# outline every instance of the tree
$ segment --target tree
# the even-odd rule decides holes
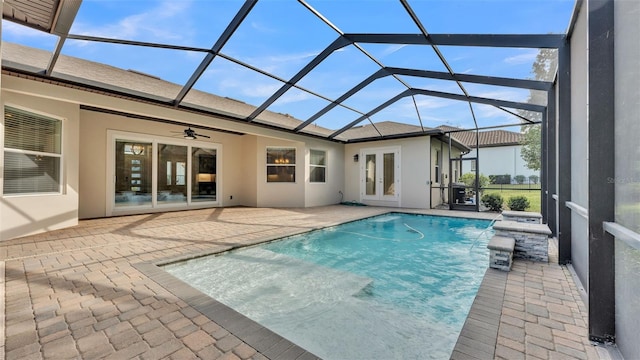
[[[527,130],[524,134],[523,146],[521,150],[521,156],[526,163],[528,168],[534,170],[539,171],[541,167],[541,128],[539,124],[534,126],[529,126]]]
[[[526,177],[523,175],[517,175],[513,178],[516,180],[517,184],[522,184],[526,181]]]
[[[476,174],[474,173],[466,173],[461,176],[459,180],[464,183],[466,184],[464,185],[471,188],[475,188],[476,178]],[[484,188],[490,183],[489,178],[482,174],[479,174],[478,177],[479,182],[479,186],[477,186],[481,189]]]
[[[541,166],[541,130],[540,125],[528,125],[521,128],[525,136],[521,156],[526,163],[528,168],[534,170],[540,170]],[[553,49],[540,49],[532,66],[532,72],[533,78],[537,80],[552,81],[555,76],[557,68],[557,50]],[[530,90],[528,102],[543,105],[547,104],[546,92],[535,90]],[[540,122],[542,117],[541,113],[524,110],[520,110],[519,115],[533,122]]]

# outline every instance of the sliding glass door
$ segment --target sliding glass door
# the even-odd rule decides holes
[[[144,212],[156,208],[170,208],[189,207],[196,204],[200,207],[207,204],[216,205],[218,198],[219,175],[218,171],[219,149],[217,145],[200,142],[150,137],[139,134],[130,134],[112,131],[109,136],[111,145],[109,166],[113,180],[107,195],[107,215],[126,213]]]
[[[216,180],[217,172],[217,150],[197,147],[191,147],[191,185],[191,202],[197,202],[216,201],[217,197],[217,184]]]
[[[152,172],[153,144],[148,142],[122,139],[118,139],[115,144],[115,194],[114,203],[115,207],[138,206],[152,205]]]

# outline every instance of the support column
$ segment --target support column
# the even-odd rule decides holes
[[[548,205],[550,202],[549,197],[548,186],[550,179],[548,176],[548,158],[549,154],[548,149],[548,129],[547,131],[548,118],[547,113],[543,112],[541,115],[542,120],[541,125],[541,150],[540,167],[541,189],[541,211],[543,223],[548,224]]]
[[[571,200],[571,98],[571,55],[569,42],[567,41],[564,46],[558,49],[558,80],[557,84],[558,98],[557,154],[558,156],[558,169],[562,170],[557,173],[558,216],[557,218],[558,224],[558,252],[559,264],[565,264],[570,263],[572,258],[571,251],[571,211],[564,205]]]
[[[615,114],[614,91],[614,0],[591,0],[587,2],[588,12],[588,72],[589,80],[588,91],[589,111],[588,122],[589,176],[588,180],[589,212],[589,317],[588,327],[590,340],[602,342],[615,342],[615,280],[614,255],[615,245],[613,236],[603,231],[603,221],[614,221],[615,193],[614,183],[607,179],[615,178],[614,129]]]
[[[552,197],[553,195],[557,195],[557,181],[556,158],[556,96],[555,85],[548,91],[547,110],[547,143],[547,161],[546,165],[547,173],[547,194],[545,196],[547,200],[547,223],[552,232],[552,236],[557,237],[557,220],[556,216],[557,200]]]

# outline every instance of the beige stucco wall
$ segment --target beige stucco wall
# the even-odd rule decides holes
[[[56,116],[65,118],[65,176],[67,187],[64,195],[51,197],[27,197],[3,198],[0,209],[2,216],[1,240],[74,225],[79,218],[105,217],[107,209],[107,168],[108,130],[136,133],[171,138],[173,131],[182,131],[181,126],[88,110],[80,110],[80,104],[93,107],[243,133],[239,135],[206,130],[212,137],[211,141],[220,145],[222,174],[219,184],[220,206],[304,207],[334,204],[340,201],[338,193],[344,186],[343,161],[343,145],[337,143],[255,126],[241,121],[232,121],[103,95],[11,76],[3,75],[2,80],[3,89],[2,100]],[[293,184],[266,184],[266,158],[265,151],[267,146],[295,146],[297,150],[297,181]],[[328,180],[326,184],[308,184],[308,157],[309,149],[322,149],[327,151],[328,161]]]
[[[344,201],[352,201],[361,202],[372,205],[413,208],[429,208],[430,201],[429,178],[430,137],[426,136],[397,140],[390,140],[350,144],[346,144],[344,155],[345,182]],[[361,152],[366,149],[390,147],[400,146],[400,196],[398,201],[366,201],[362,199],[360,173],[360,164],[363,160]],[[357,153],[360,157],[359,162],[354,162],[353,157]]]
[[[344,191],[345,178],[343,170],[345,166],[344,145],[336,143],[323,141],[315,139],[309,139],[305,145],[306,147],[304,156],[305,165],[306,169],[305,174],[305,183],[307,184],[305,194],[305,207],[319,206],[339,203],[341,200],[340,191]],[[326,152],[326,183],[309,183],[310,170],[310,150],[321,150]]]
[[[246,206],[254,207],[258,207],[258,180],[257,178],[259,169],[258,166],[258,157],[253,155],[257,153],[258,145],[258,137],[253,135],[246,135],[241,138],[242,147],[247,156],[244,157],[244,162],[239,164],[241,172],[241,178],[239,182],[242,184],[242,191],[235,195],[231,194],[230,196],[238,197],[239,204]]]
[[[13,106],[29,111],[63,119],[62,167],[63,187],[62,194],[51,195],[0,196],[0,241],[13,238],[76,225],[78,221],[79,175],[78,137],[79,129],[79,108],[76,104],[57,101],[49,99],[3,90],[1,100],[3,109],[5,105]],[[0,136],[0,147],[4,146],[4,136]],[[0,119],[0,124],[4,125],[4,115]],[[3,78],[3,85],[7,83]],[[4,159],[0,158],[1,165]],[[2,189],[0,184],[0,195]]]
[[[258,137],[257,142],[257,148],[255,153],[256,161],[257,199],[257,207],[305,207],[305,164],[304,160],[305,146],[303,142],[274,138]],[[296,149],[296,177],[295,182],[287,183],[267,183],[266,170],[266,151],[267,147],[291,147]]]
[[[175,132],[181,132],[184,127],[145,120],[133,119],[118,115],[108,114],[93,111],[81,110],[80,115],[80,178],[81,189],[80,204],[80,218],[88,218],[103,217],[107,215],[106,195],[108,190],[108,174],[107,163],[108,149],[107,142],[109,141],[107,132],[111,130],[151,135],[159,140],[176,141]],[[246,155],[243,148],[241,138],[245,135],[238,135],[212,131],[205,131],[212,139],[206,139],[206,143],[219,146],[221,154],[219,161],[220,168],[218,186],[218,197],[221,206],[230,206],[242,204],[240,195],[243,191],[243,167],[237,164],[244,164]],[[164,211],[168,209],[164,207],[150,211]]]

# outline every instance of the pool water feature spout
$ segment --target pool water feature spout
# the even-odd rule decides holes
[[[493,226],[497,220],[501,217],[501,214],[498,214],[489,224],[477,237],[473,242],[469,250],[470,251],[474,250],[473,249],[479,241],[482,236],[487,234],[488,231],[494,228],[493,227]]]

